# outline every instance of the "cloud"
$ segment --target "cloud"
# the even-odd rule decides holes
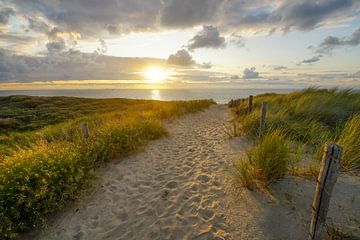
[[[212,63],[210,62],[205,62],[201,64],[199,64],[199,67],[204,69],[208,69],[212,68]]]
[[[8,22],[10,17],[15,15],[15,13],[14,9],[6,7],[0,9],[0,25],[6,25]]]
[[[273,68],[273,70],[277,71],[286,70],[288,69],[288,67],[279,65],[275,65]]]
[[[355,16],[359,13],[360,5],[359,1],[355,0],[320,0],[316,1],[300,0],[289,1],[285,0],[271,1],[264,0],[254,1],[231,0],[224,3],[220,17],[221,24],[217,24],[222,28],[227,29],[234,29],[238,30],[249,29],[256,32],[263,31],[271,33],[278,31],[286,32],[294,30],[307,31],[317,28],[321,26],[328,25],[336,21],[340,22]]]
[[[192,57],[188,51],[184,49],[180,49],[182,50],[178,50],[175,54],[171,54],[168,59],[167,62],[167,63],[171,65],[186,66],[191,66],[197,63],[192,59]]]
[[[324,24],[324,21],[329,20],[332,18],[341,17],[341,13],[345,10],[350,10],[351,6],[357,5],[356,1],[350,0],[330,0],[308,1],[303,0],[301,1],[289,1],[273,13],[277,16],[281,16],[281,22],[284,24],[285,30],[290,30],[288,29],[294,28],[305,31],[311,30],[320,26]]]
[[[209,25],[204,25],[202,30],[198,33],[191,39],[190,38],[189,43],[187,46],[189,50],[193,50],[199,48],[221,48],[225,47],[225,38],[220,36],[220,34],[217,28],[213,26]]]
[[[314,63],[320,61],[323,56],[322,55],[318,55],[313,57],[312,58],[306,59],[298,63],[297,65],[300,65],[306,63],[304,64],[309,64]]]
[[[63,51],[66,47],[65,42],[63,39],[58,39],[57,41],[49,42],[46,44],[46,47],[49,53],[51,54]]]
[[[231,34],[230,39],[230,43],[240,48],[244,47],[245,46],[245,42],[244,38],[240,35],[236,34],[232,33],[234,34]]]
[[[351,77],[355,77],[360,78],[360,71],[359,71],[357,72],[356,72],[350,75]]]
[[[79,51],[73,50],[58,52],[56,51],[51,54],[38,57],[34,57],[14,54],[4,49],[0,49],[0,82],[23,82],[42,81],[63,80],[61,79],[76,80],[102,79],[115,80],[123,79],[132,80],[140,80],[144,77],[139,73],[139,69],[153,65],[162,66],[166,64],[166,61],[162,59],[144,58],[125,58],[105,56],[97,53],[83,53]]]
[[[249,69],[249,68],[244,69],[243,74],[243,78],[246,79],[250,79],[259,78],[260,76],[259,77],[259,72],[257,72],[255,67],[253,67]]]
[[[51,30],[51,26],[42,19],[36,16],[27,16],[26,18],[28,22],[28,30],[31,30],[38,33],[47,33]]]
[[[198,25],[212,22],[224,0],[164,0],[164,5],[160,13],[160,21],[163,26],[171,28],[183,28],[192,27]]]
[[[2,32],[0,28],[0,46],[7,49],[11,49],[14,51],[24,51],[30,49],[32,44],[34,44],[37,42],[37,38],[32,36],[21,34],[14,32]]]
[[[252,1],[246,0],[124,0],[90,1],[86,0],[68,1],[12,0],[10,5],[15,8],[2,8],[0,15],[0,22],[6,22],[16,9],[16,15],[23,16],[29,19],[29,29],[36,31],[45,30],[47,25],[58,27],[67,32],[77,32],[84,38],[102,38],[106,35],[109,37],[134,32],[157,31],[163,28],[191,28],[201,25],[214,25],[223,32],[240,32],[248,30],[255,32],[263,31],[267,32],[301,30],[308,31],[318,27],[332,24],[336,22],[349,22],[352,17],[356,17],[360,12],[360,2],[356,0],[320,0],[316,1],[302,0],[279,0],[275,1],[263,0]]]
[[[12,2],[21,13],[28,17],[39,17],[44,19],[53,25],[61,28],[67,32],[76,32],[81,34],[84,38],[93,37],[97,37],[109,32],[112,33],[117,32],[120,34],[135,31],[146,31],[156,29],[157,16],[162,6],[161,1],[157,0],[118,0],[96,1],[81,0],[73,1],[48,1],[26,0],[13,0]]]
[[[100,54],[105,54],[107,51],[107,45],[105,41],[106,40],[100,39],[99,40],[100,46],[98,47],[96,51]]]
[[[50,31],[46,32],[48,39],[48,43],[45,45],[47,49],[49,54],[57,53],[74,48],[77,44],[77,40],[79,37],[76,33],[70,32],[66,32],[60,28],[56,27],[55,27],[50,30]],[[100,46],[97,50],[97,51],[102,50],[106,48],[106,44],[100,40]],[[105,52],[101,52],[102,55]]]
[[[316,50],[316,52],[321,53],[326,53],[328,54],[332,52],[335,48],[344,47],[352,47],[360,45],[360,28],[359,28],[353,32],[351,36],[342,38],[331,36],[326,37],[320,44]]]

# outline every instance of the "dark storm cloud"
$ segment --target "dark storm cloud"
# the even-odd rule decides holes
[[[171,54],[168,58],[167,62],[171,65],[186,66],[191,66],[195,64],[196,64],[189,52],[184,49],[180,49],[182,50],[178,50],[175,54]]]
[[[225,38],[220,36],[220,34],[217,28],[213,26],[209,25],[204,25],[202,30],[193,37],[193,38],[189,40],[188,48],[189,50],[193,50],[199,48],[221,48],[225,47]]]
[[[243,74],[243,78],[246,79],[251,79],[258,78],[260,77],[259,72],[257,72],[255,67],[251,67],[253,68],[248,68],[244,69]]]
[[[206,23],[209,23],[215,20],[214,18],[218,12],[219,8],[224,1],[225,0],[167,0],[163,1],[164,5],[160,13],[160,20],[162,25],[167,27],[174,28],[184,28]]]
[[[360,28],[355,31],[354,31],[350,37],[341,38],[337,37],[331,36],[326,37],[317,48],[317,52],[322,53],[331,53],[333,49],[340,47],[352,47],[360,45]]]
[[[7,24],[10,17],[15,15],[15,11],[11,8],[5,7],[0,9],[0,25],[3,24]]]

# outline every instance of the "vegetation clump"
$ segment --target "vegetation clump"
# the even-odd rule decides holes
[[[91,179],[93,170],[103,163],[118,155],[123,155],[131,153],[150,140],[158,138],[164,135],[166,131],[162,124],[161,119],[174,117],[184,114],[198,111],[215,103],[211,100],[181,101],[166,102],[118,99],[102,100],[70,98],[49,98],[17,96],[0,98],[0,113],[8,112],[7,118],[20,119],[21,128],[0,125],[0,239],[12,238],[18,233],[40,225],[45,221],[48,214],[62,208],[66,202],[77,197]],[[88,138],[83,138],[79,123],[88,122],[90,134]],[[58,113],[56,107],[63,108]],[[44,109],[48,109],[49,119]]]
[[[303,161],[296,161],[299,166],[294,166],[294,161],[290,161],[290,167],[288,167],[293,173],[316,174],[324,145],[331,142],[338,143],[343,147],[344,151],[342,164],[344,170],[349,171],[360,168],[360,155],[357,150],[360,149],[360,93],[350,90],[308,88],[306,89],[287,94],[266,94],[258,95],[254,97],[253,111],[249,113],[247,102],[243,102],[238,106],[233,106],[236,128],[244,135],[256,140],[259,134],[260,109],[262,102],[266,102],[268,107],[267,109],[265,138],[255,142],[253,149],[250,149],[246,161],[237,166],[242,174],[238,175],[245,186],[252,180],[246,180],[256,169],[256,162],[252,159],[267,159],[259,161],[262,163],[270,163],[269,173],[260,174],[256,173],[253,177],[265,183],[267,182],[267,176],[280,176],[279,173],[283,173],[284,165],[276,162],[276,154],[279,158],[283,158],[285,152],[286,152],[286,158],[295,159],[299,158],[298,148],[295,146],[302,146],[302,153],[300,158],[308,159],[304,167]],[[280,150],[266,140],[275,135],[290,144],[281,143],[286,151],[284,152]],[[270,151],[265,151],[271,147],[275,147]]]
[[[252,148],[247,151],[246,158],[239,161],[236,166],[236,171],[241,183],[245,186],[251,189],[257,185],[261,185],[265,187],[285,175],[290,162],[290,157],[291,149],[288,140],[282,135],[280,131],[276,130],[275,131],[268,133]]]

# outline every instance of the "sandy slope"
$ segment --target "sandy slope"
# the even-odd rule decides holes
[[[58,215],[48,229],[35,238],[44,239],[305,239],[314,184],[297,178],[287,178],[274,186],[275,192],[272,200],[260,193],[234,189],[231,184],[231,176],[228,164],[241,154],[246,146],[246,142],[241,139],[229,140],[226,131],[231,116],[225,106],[216,105],[205,111],[185,116],[167,125],[170,136],[152,142],[141,152],[133,156],[109,164],[100,174],[100,185],[92,194],[80,203],[78,208],[74,207]],[[350,197],[360,193],[358,179],[352,180],[354,184],[347,189],[349,206],[359,213],[359,199]]]

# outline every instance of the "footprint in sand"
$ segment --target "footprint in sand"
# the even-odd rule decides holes
[[[198,177],[198,181],[199,180],[204,183],[205,183],[209,182],[210,178],[209,176],[205,175],[201,175]]]
[[[175,189],[177,187],[178,183],[175,181],[171,181],[166,184],[166,188],[173,189]]]
[[[35,239],[90,239],[177,239],[231,239],[231,233],[226,222],[219,217],[223,214],[220,204],[223,200],[225,189],[225,162],[229,162],[232,155],[225,151],[222,144],[227,137],[224,126],[232,115],[225,106],[215,105],[206,111],[188,115],[167,124],[169,136],[152,142],[139,153],[123,158],[111,167],[105,168],[99,177],[104,190],[99,189],[81,203],[80,212],[67,211],[41,236]]]

